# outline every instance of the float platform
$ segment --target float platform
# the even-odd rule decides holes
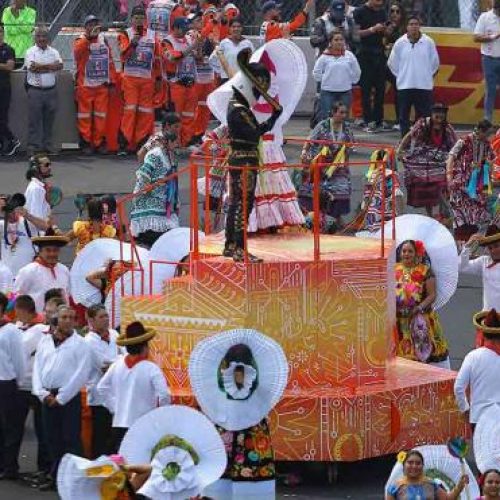
[[[395,316],[393,269],[394,250],[392,241],[386,241],[382,249],[380,240],[324,235],[320,236],[320,260],[313,259],[313,239],[309,233],[288,233],[248,238],[249,252],[265,259],[263,263],[246,265],[221,257],[223,238],[219,235],[211,235],[200,241],[199,259],[192,261],[190,275],[171,279],[165,285],[164,294],[157,296],[123,297],[122,302],[122,325],[137,319],[160,332],[153,345],[155,359],[164,370],[175,400],[195,404],[190,392],[187,369],[190,353],[200,339],[224,330],[243,327],[256,329],[275,339],[282,345],[290,365],[290,377],[285,395],[271,415],[274,446],[278,460],[319,461],[354,461],[397,452],[419,444],[444,443],[448,438],[465,434],[465,425],[455,405],[453,391],[455,373],[391,356],[391,332]]]

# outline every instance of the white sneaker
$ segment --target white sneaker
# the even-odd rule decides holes
[[[399,123],[395,123],[392,128],[392,130],[396,131],[400,131],[400,127]]]

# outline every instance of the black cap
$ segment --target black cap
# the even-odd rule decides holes
[[[86,26],[91,22],[97,21],[98,23],[99,19],[94,15],[89,15],[85,18],[84,22],[84,26]]]
[[[146,14],[146,12],[143,6],[139,5],[135,5],[137,6],[134,6],[131,12],[131,16],[140,15],[145,16]]]

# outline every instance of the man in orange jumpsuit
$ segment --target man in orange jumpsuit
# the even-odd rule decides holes
[[[104,142],[106,131],[106,118],[108,110],[109,94],[110,88],[114,88],[116,81],[116,72],[110,47],[100,30],[99,21],[97,17],[90,15],[84,21],[85,33],[75,40],[73,48],[76,71],[75,79],[76,87],[75,93],[78,107],[77,122],[83,148],[87,153],[92,149],[104,150]]]
[[[156,87],[161,88],[161,73],[158,55],[157,44],[153,36],[148,36],[145,28],[146,14],[143,6],[137,6],[132,9],[131,27],[118,35],[118,40],[123,67],[122,88],[124,103],[124,110],[120,130],[121,154],[126,154],[125,150],[134,151],[144,142],[153,131],[154,125],[154,105],[153,100]]]
[[[280,22],[281,20],[280,4],[273,0],[267,0],[261,8],[264,20],[260,30],[260,37],[263,42],[267,42],[275,39],[284,38],[290,38],[294,32],[304,25],[307,19],[309,12],[313,6],[315,0],[307,0],[303,10],[290,22]]]
[[[193,39],[199,39],[200,41],[198,50],[195,55],[196,59],[196,80],[195,84],[197,100],[197,104],[193,129],[193,136],[189,144],[194,146],[201,143],[202,138],[206,131],[209,123],[211,114],[206,102],[209,94],[215,89],[215,73],[208,61],[209,57],[217,43],[208,29],[205,33],[202,28],[203,20],[201,11],[190,15],[191,25],[191,30],[187,35]],[[214,35],[218,37],[218,31]]]
[[[164,41],[163,66],[164,77],[167,81],[170,89],[170,98],[174,108],[181,118],[180,142],[183,147],[188,146],[194,134],[194,121],[197,102],[197,97],[195,84],[197,72],[195,55],[199,49],[201,43],[198,38],[194,40],[186,36],[189,26],[188,18],[181,17],[174,20],[172,33],[168,35]]]

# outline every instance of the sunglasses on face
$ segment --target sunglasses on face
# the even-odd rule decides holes
[[[395,13],[399,14],[400,12],[400,10],[396,8],[390,10],[391,13]]]

